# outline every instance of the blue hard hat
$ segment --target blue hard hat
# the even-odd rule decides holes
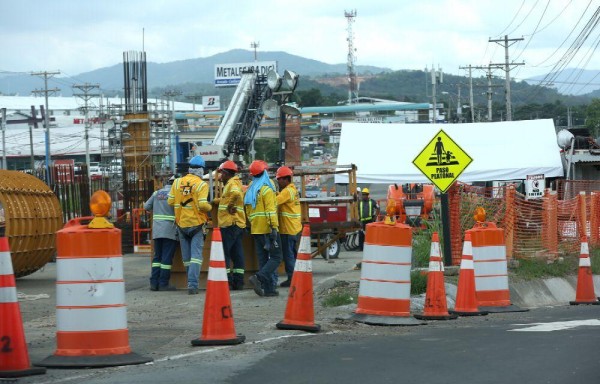
[[[202,156],[198,155],[197,155],[192,158],[191,158],[189,162],[189,166],[193,168],[205,167],[205,162]]]

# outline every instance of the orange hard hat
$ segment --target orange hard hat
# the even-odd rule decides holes
[[[238,167],[236,163],[230,160],[223,162],[219,167],[220,170],[228,170],[234,172],[238,172]]]
[[[249,167],[249,171],[252,176],[257,176],[259,175],[268,168],[268,167],[267,163],[261,160],[256,160],[251,163]]]
[[[277,179],[288,176],[293,176],[293,172],[290,168],[286,166],[283,166],[279,168],[276,173],[276,177]]]

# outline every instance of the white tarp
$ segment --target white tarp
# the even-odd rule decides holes
[[[546,177],[564,177],[562,164],[553,121],[549,119],[537,120],[485,123],[455,124],[381,124],[343,123],[337,164],[344,165],[353,163],[357,165],[357,183],[374,184],[384,184],[417,182],[428,183],[429,181],[412,162],[441,129],[474,160],[457,179],[464,182],[524,179],[529,175],[542,174]],[[347,175],[336,175],[335,183],[347,183]]]

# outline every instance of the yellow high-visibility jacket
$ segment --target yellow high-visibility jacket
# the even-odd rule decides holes
[[[172,186],[167,199],[168,204],[174,207],[175,215],[175,221],[178,226],[184,228],[202,225],[207,222],[207,212],[211,211],[211,206],[208,202],[208,184],[199,177],[192,174],[187,174],[186,176],[176,179]]]
[[[228,227],[232,225],[235,225],[241,228],[246,228],[246,217],[244,209],[242,183],[238,176],[233,176],[226,184],[223,190],[221,198],[215,199],[212,201],[218,205],[218,223],[219,227]],[[236,213],[232,214],[228,213],[228,207],[232,206],[236,207]]]
[[[283,189],[277,196],[277,200],[280,234],[296,235],[302,230],[301,217],[301,209],[297,190],[294,184],[291,183]]]
[[[256,207],[252,209],[252,205],[248,204],[245,205],[245,209],[248,220],[250,222],[252,234],[269,234],[273,228],[278,230],[279,224],[277,214],[277,209],[276,196],[274,190],[265,185],[260,188],[258,192]]]

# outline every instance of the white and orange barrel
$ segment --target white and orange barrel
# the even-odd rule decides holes
[[[132,352],[129,343],[121,246],[121,230],[114,228],[90,228],[80,223],[92,217],[84,217],[69,221],[64,228],[57,232],[57,279],[56,286],[57,292],[56,313],[57,335],[56,333],[57,348],[54,355],[50,356],[38,364],[49,367],[97,367],[137,364],[152,361]]]
[[[357,309],[351,319],[371,324],[397,324],[414,325],[422,323],[410,317],[410,291],[411,283],[410,278],[412,250],[412,230],[408,225],[397,223],[391,225],[380,222],[367,224],[362,264]]]

